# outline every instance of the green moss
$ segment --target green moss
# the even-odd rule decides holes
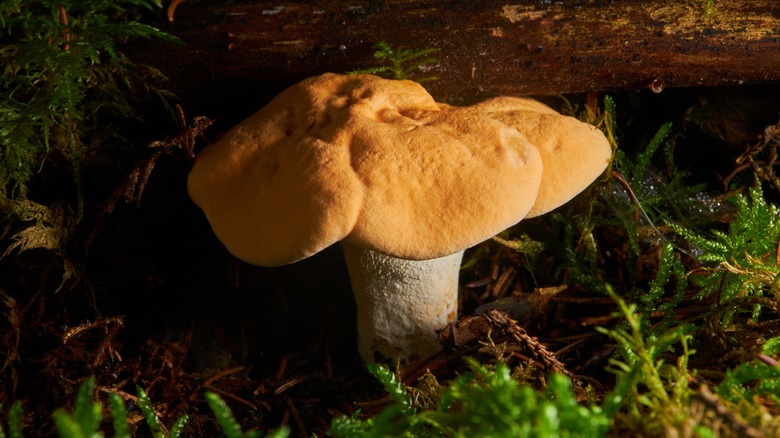
[[[83,211],[81,184],[83,163],[88,156],[98,153],[114,135],[112,122],[135,116],[131,99],[137,94],[154,94],[167,99],[171,94],[157,87],[149,78],[160,73],[146,67],[134,65],[118,49],[119,42],[134,38],[172,38],[152,27],[140,23],[134,19],[134,10],[160,8],[153,0],[96,1],[4,0],[0,9],[0,63],[3,67],[0,77],[0,191],[0,200],[26,198],[30,181],[36,174],[45,173],[57,167],[71,176],[75,187],[75,213]]]

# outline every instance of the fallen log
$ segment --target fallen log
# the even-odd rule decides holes
[[[158,67],[173,80],[175,92],[266,87],[278,90],[301,79],[327,71],[345,72],[377,65],[373,47],[381,40],[395,47],[417,50],[437,48],[438,63],[427,66],[439,79],[426,85],[437,99],[463,101],[494,95],[548,95],[599,90],[652,89],[657,92],[666,87],[715,86],[780,82],[780,4],[777,0],[681,1],[654,0],[574,1],[532,1],[340,0],[317,0],[308,2],[274,1],[215,5],[211,2],[181,2],[170,23],[162,21],[157,25],[185,41],[183,45],[149,42],[130,46],[130,58]]]

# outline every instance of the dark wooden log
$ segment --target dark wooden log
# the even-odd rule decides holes
[[[176,9],[173,23],[159,22],[160,28],[181,38],[186,44],[175,46],[152,42],[130,47],[130,58],[160,67],[173,81],[177,92],[263,86],[279,89],[301,79],[327,71],[344,72],[376,65],[372,47],[378,41],[410,49],[438,48],[439,63],[434,70],[439,79],[426,85],[436,98],[463,101],[491,95],[544,95],[589,91],[698,86],[780,82],[780,2],[776,0],[714,0],[708,14],[705,0],[627,0],[553,1],[319,0],[307,2],[274,0],[245,4],[215,5],[210,2],[184,2]]]

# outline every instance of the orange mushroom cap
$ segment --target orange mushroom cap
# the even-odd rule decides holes
[[[446,111],[476,114],[496,120],[516,129],[536,147],[542,158],[543,172],[539,190],[534,204],[526,217],[535,217],[550,211],[567,202],[586,188],[600,175],[609,164],[612,154],[611,145],[603,133],[595,127],[569,116],[564,116],[542,103],[531,99],[505,96],[495,98],[467,107],[454,107],[439,105]]]
[[[382,79],[374,76],[325,74],[304,80],[282,92],[258,112],[239,124],[199,154],[188,180],[188,190],[193,201],[202,208],[216,234],[232,254],[252,264],[270,266],[291,263],[307,257],[341,240],[402,259],[425,260],[452,254],[491,237],[526,217],[536,199],[542,177],[542,159],[536,147],[515,129],[476,112],[443,111],[421,85],[413,82]]]

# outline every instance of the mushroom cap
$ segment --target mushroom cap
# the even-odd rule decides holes
[[[232,254],[255,265],[274,266],[301,260],[341,240],[398,258],[423,260],[452,254],[486,239],[521,220],[533,206],[542,176],[542,160],[537,149],[513,128],[475,112],[442,111],[422,86],[410,81],[385,80],[374,76],[325,74],[302,81],[279,94],[269,104],[222,136],[199,154],[188,180],[188,190],[193,201],[203,210],[217,236]]]
[[[612,150],[609,142],[602,132],[595,127],[569,116],[562,115],[541,102],[532,99],[503,96],[495,98],[467,107],[451,107],[440,105],[445,111],[476,113],[499,121],[516,129],[535,145],[541,155],[544,168],[540,188],[536,200],[527,217],[535,217],[550,211],[567,202],[586,188],[602,173],[609,163],[612,155]]]

